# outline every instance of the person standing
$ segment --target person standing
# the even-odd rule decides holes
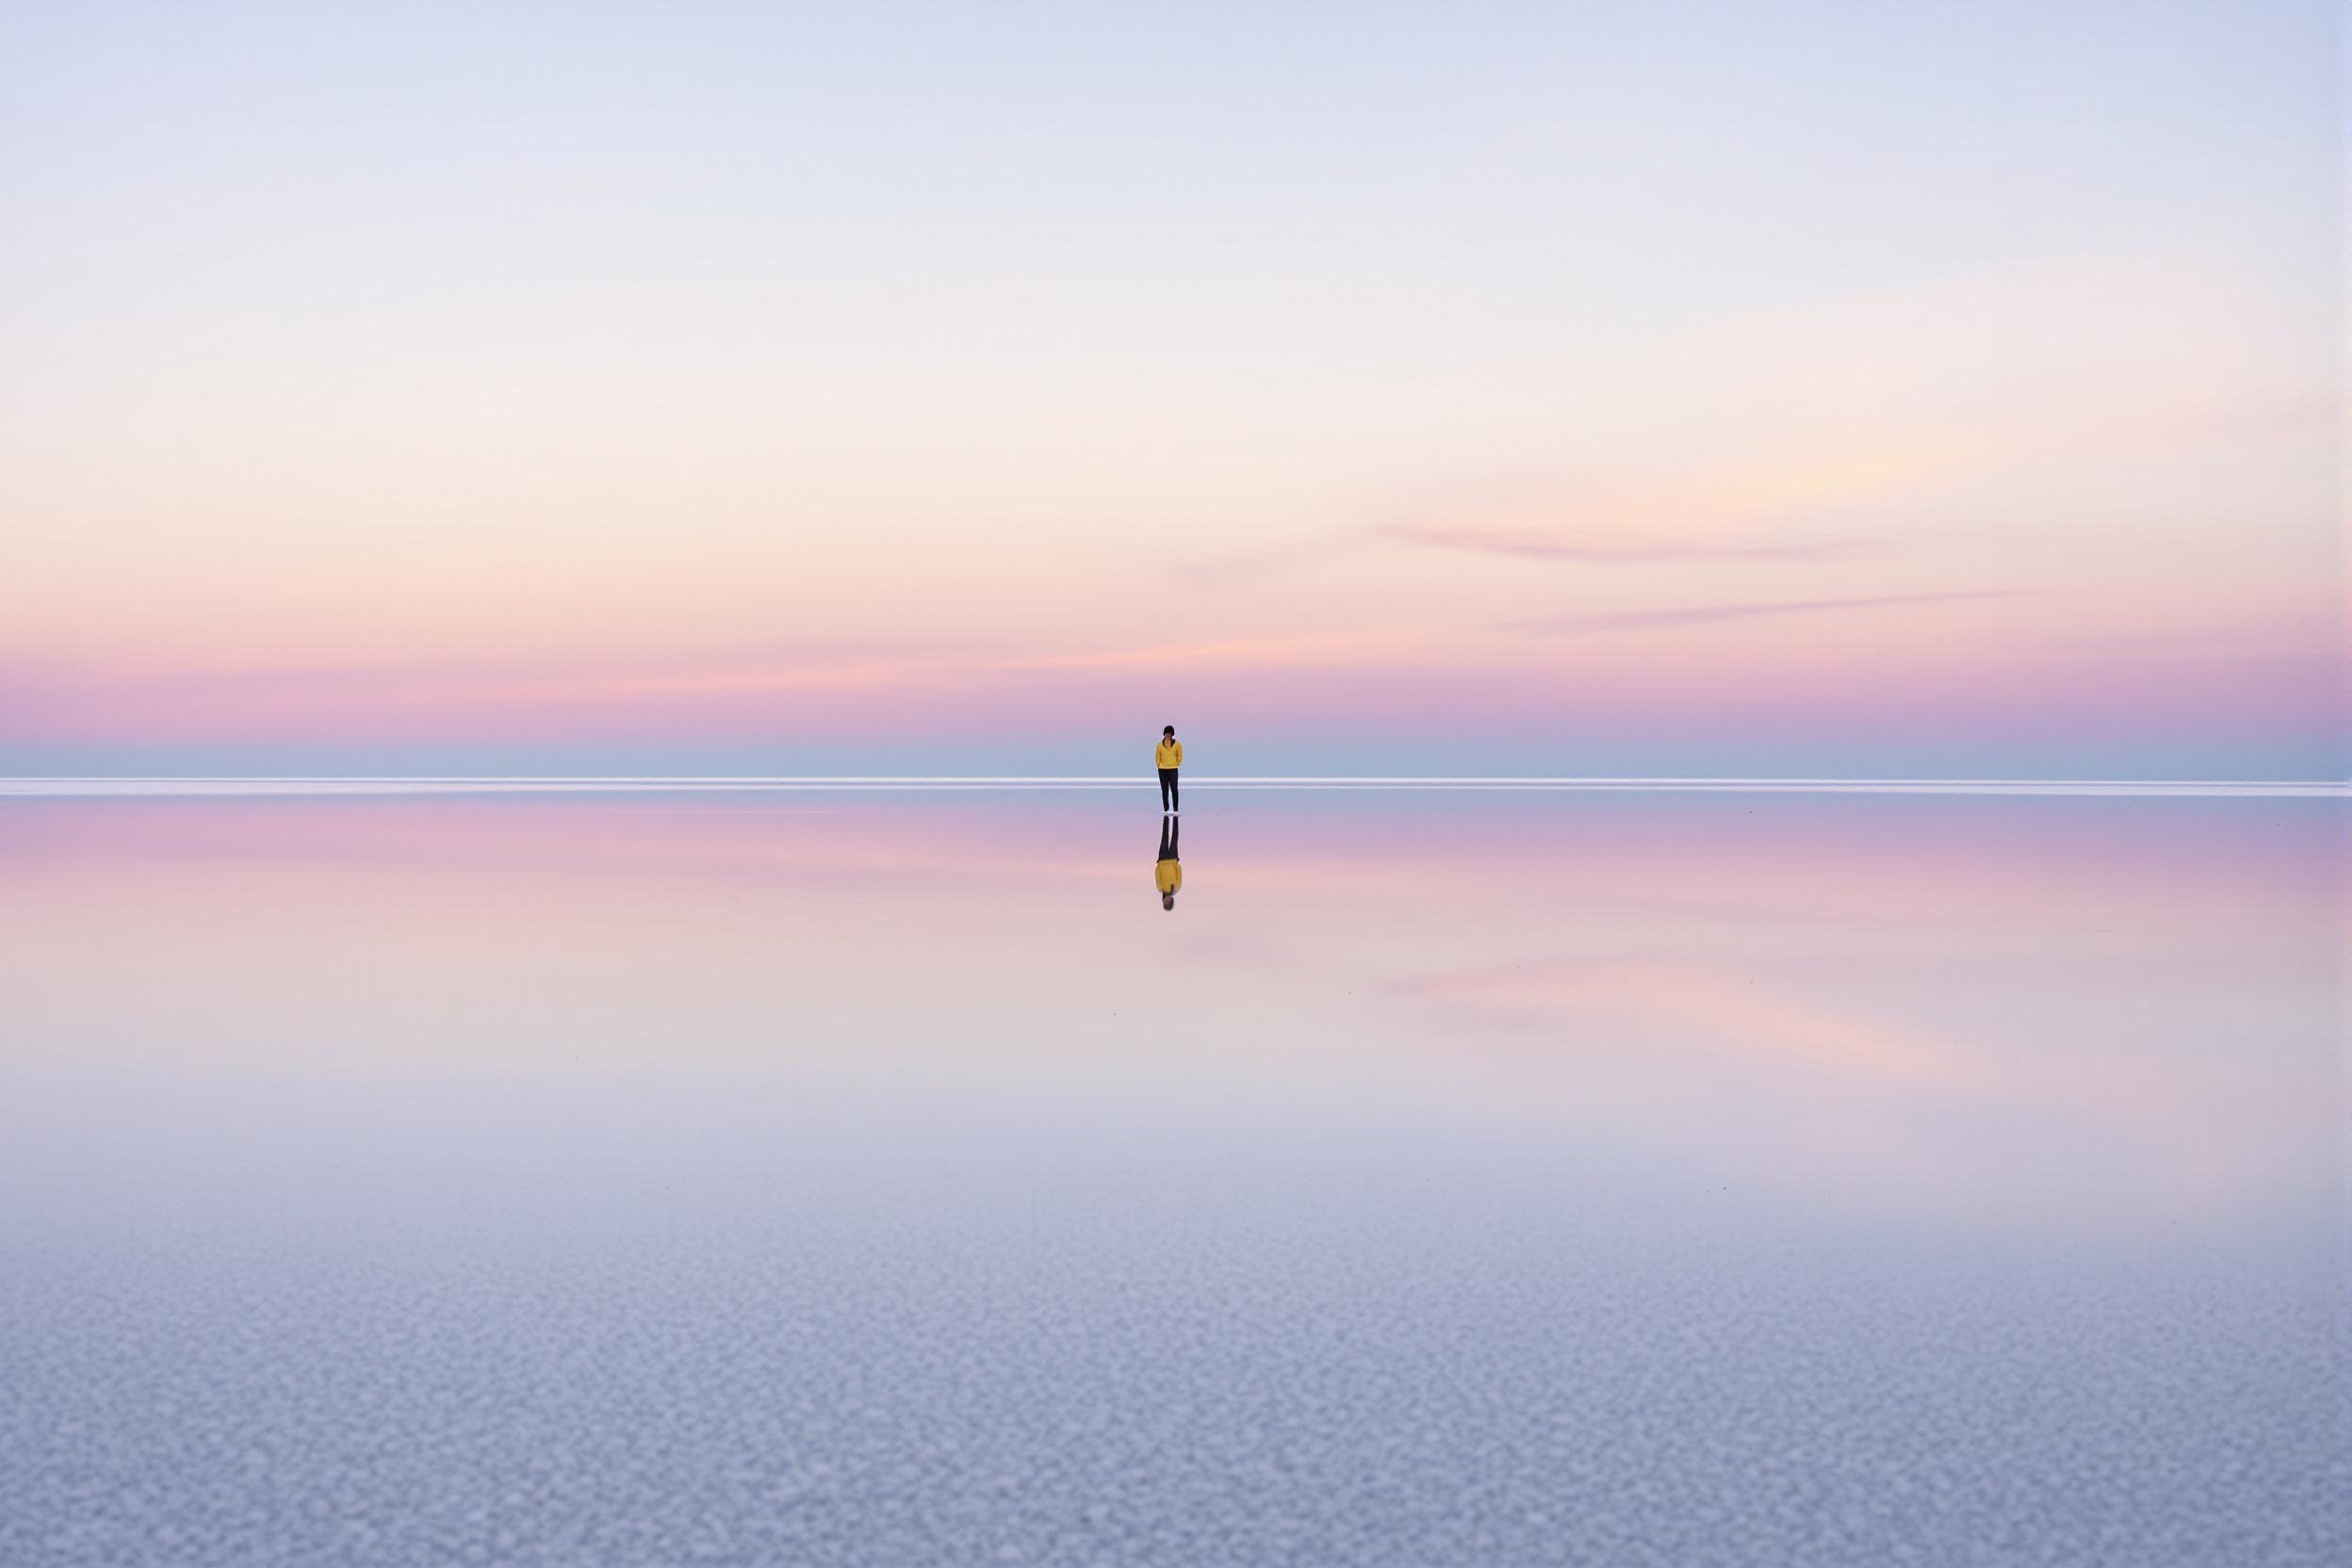
[[[1155,748],[1155,761],[1163,802],[1164,814],[1174,814],[1180,811],[1178,789],[1178,772],[1183,760],[1183,745],[1177,739],[1172,726],[1166,726]]]

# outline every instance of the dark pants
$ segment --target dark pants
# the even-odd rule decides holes
[[[1173,768],[1162,768],[1157,770],[1164,810],[1172,809],[1178,808],[1178,770]]]

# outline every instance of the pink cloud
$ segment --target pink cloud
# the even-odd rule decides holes
[[[1713,604],[1664,610],[1603,612],[1510,623],[1501,629],[1544,634],[1651,629],[1756,618],[1879,608],[1925,603],[1964,601],[2024,596],[2022,590],[1969,590],[1771,602]]]
[[[1605,564],[1667,564],[1684,562],[1814,562],[1847,558],[1866,552],[1870,547],[1854,539],[1768,544],[1697,541],[1622,542],[1528,530],[1481,526],[1401,523],[1375,530],[1380,535],[1445,549],[1527,559]]]

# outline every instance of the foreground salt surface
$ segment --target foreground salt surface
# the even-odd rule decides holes
[[[2125,822],[2005,802],[1991,815],[1904,805],[1872,819],[1558,816],[1555,808],[1231,816],[1189,843],[1180,910],[1159,911],[1129,814],[1095,808],[866,810],[806,819],[392,810],[18,816],[10,824],[8,1094],[0,1108],[0,1562],[1892,1562],[2340,1563],[2352,1550],[2334,1019],[2337,808],[2230,807]]]

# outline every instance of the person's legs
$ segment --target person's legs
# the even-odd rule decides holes
[[[1164,813],[1172,808],[1175,778],[1175,770],[1163,768],[1157,771]]]
[[[1173,811],[1180,811],[1181,808],[1179,785],[1179,770],[1170,769],[1167,775],[1167,789],[1169,809]]]

